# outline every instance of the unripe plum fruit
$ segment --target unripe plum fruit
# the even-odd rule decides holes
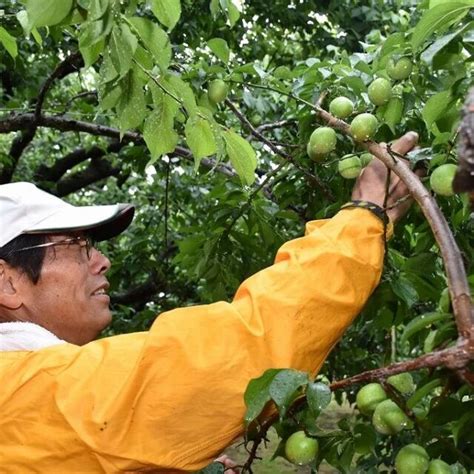
[[[372,414],[379,403],[387,399],[386,394],[382,386],[378,383],[369,383],[361,388],[357,394],[356,399],[356,403],[358,408],[360,412],[366,415]]]
[[[424,474],[427,472],[429,464],[429,456],[424,448],[416,444],[412,443],[401,448],[397,454],[395,460],[395,466],[398,474]]]
[[[392,88],[391,84],[387,79],[383,78],[377,78],[369,85],[368,90],[368,95],[371,102],[375,105],[380,106],[386,104],[390,99],[392,95]]]
[[[208,96],[210,101],[215,104],[222,102],[226,99],[228,92],[228,86],[224,81],[220,79],[216,79],[209,84],[208,89]]]
[[[445,164],[436,168],[432,173],[430,177],[430,184],[432,189],[436,194],[448,197],[454,195],[453,184],[454,177],[456,173],[457,166],[453,164]]]
[[[389,59],[386,68],[387,73],[389,77],[395,80],[402,80],[407,79],[410,75],[412,71],[413,65],[411,60],[407,57],[402,57],[397,61],[393,58]]]
[[[416,387],[411,374],[407,372],[406,373],[402,373],[391,376],[387,378],[387,382],[394,387],[403,394],[408,394],[413,392]]]
[[[319,127],[314,130],[311,135],[309,141],[312,152],[317,155],[325,155],[329,153],[335,149],[337,140],[336,132],[332,128],[328,127]]]
[[[285,444],[285,457],[291,462],[298,465],[303,465],[308,464],[315,460],[318,452],[319,445],[317,440],[306,435],[304,431],[297,431],[288,438]]]
[[[374,136],[376,131],[378,127],[378,123],[377,118],[373,115],[369,113],[363,113],[356,116],[352,121],[350,126],[350,130],[351,134],[356,141],[365,141],[370,139]]]
[[[330,103],[329,108],[329,112],[334,116],[338,118],[343,119],[348,117],[352,114],[354,109],[354,105],[351,100],[344,96],[340,96],[333,99]]]
[[[406,428],[412,428],[412,423],[404,412],[392,400],[388,399],[387,400],[380,402],[375,409],[372,420],[374,426],[377,431],[382,434],[392,435],[397,433]]]
[[[357,156],[353,155],[347,155],[341,159],[338,163],[338,171],[343,178],[349,179],[353,179],[358,177],[362,168],[360,160]]]

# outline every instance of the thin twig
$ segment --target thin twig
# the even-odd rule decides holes
[[[263,143],[267,145],[272,151],[294,165],[299,170],[312,179],[330,201],[334,201],[335,199],[330,189],[314,174],[299,165],[292,156],[281,150],[257,131],[244,115],[240,112],[230,100],[226,99],[225,103],[234,113],[241,122],[243,124],[249,129],[251,133]]]

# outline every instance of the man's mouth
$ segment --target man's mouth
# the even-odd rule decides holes
[[[107,297],[107,291],[109,287],[109,283],[107,282],[106,282],[96,289],[92,294],[92,296],[101,296],[106,295]]]
[[[92,294],[93,296],[100,295],[107,295],[106,290],[103,288],[97,290],[93,293]]]

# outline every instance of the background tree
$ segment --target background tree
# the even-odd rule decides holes
[[[271,8],[263,2],[151,0],[31,0],[0,3],[0,107],[0,183],[27,180],[74,203],[134,202],[138,207],[134,226],[119,239],[103,244],[114,263],[110,273],[116,317],[107,335],[148,328],[158,313],[173,307],[231,297],[240,281],[271,262],[277,248],[285,241],[302,233],[305,221],[332,216],[349,197],[353,182],[338,174],[339,158],[349,155],[351,169],[357,168],[367,148],[406,181],[418,201],[387,246],[385,271],[380,286],[324,366],[319,379],[330,384],[336,399],[354,401],[360,383],[379,380],[385,393],[408,418],[406,429],[393,436],[379,433],[363,413],[342,422],[334,433],[318,428],[318,416],[331,398],[327,386],[294,371],[272,372],[264,386],[251,385],[247,394],[248,416],[254,439],[246,469],[251,469],[258,443],[277,416],[259,425],[254,422],[266,402],[277,404],[280,418],[277,424],[282,454],[289,435],[303,430],[320,441],[313,469],[324,459],[344,473],[356,465],[366,473],[391,468],[401,447],[415,443],[425,445],[427,459],[442,458],[455,473],[474,468],[473,408],[473,316],[468,284],[474,284],[472,222],[466,195],[431,196],[429,175],[419,187],[407,167],[397,166],[399,156],[378,146],[412,129],[420,134],[420,148],[409,156],[412,166],[423,164],[429,172],[457,161],[456,141],[462,104],[472,81],[472,0],[380,1],[273,2]],[[347,125],[326,112],[336,96],[347,96],[356,108],[346,121],[361,113],[373,113],[378,121],[373,141],[355,142]],[[324,125],[337,130],[335,150],[323,155],[306,150],[314,129]],[[389,375],[414,369],[410,391],[385,382]],[[288,382],[288,392],[275,394],[276,380]],[[389,81],[388,94],[380,84],[380,78]],[[413,69],[406,75],[398,60]],[[374,372],[346,379],[371,368]]]

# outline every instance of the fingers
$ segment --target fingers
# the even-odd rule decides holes
[[[392,146],[392,150],[398,153],[403,155],[409,152],[413,148],[415,147],[418,141],[418,134],[413,131],[408,132],[397,140],[396,140]]]

